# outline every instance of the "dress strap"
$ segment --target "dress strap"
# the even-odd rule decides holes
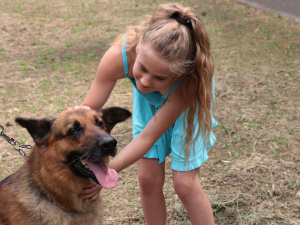
[[[166,98],[168,96],[177,88],[184,82],[184,78],[182,76],[168,91],[166,95]]]
[[[122,53],[123,65],[124,69],[125,77],[128,77],[128,61],[127,57],[126,48],[127,35],[126,33],[122,44]]]

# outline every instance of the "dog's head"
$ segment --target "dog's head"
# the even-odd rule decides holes
[[[44,152],[48,160],[58,160],[62,169],[67,166],[75,175],[83,178],[87,178],[106,188],[113,188],[116,184],[116,171],[109,169],[106,165],[110,156],[115,156],[117,152],[117,142],[110,134],[110,132],[116,124],[127,119],[131,114],[128,110],[117,107],[109,107],[98,112],[84,108],[65,110],[53,119],[37,119],[17,118],[16,122],[27,129],[39,149]],[[57,162],[49,162],[54,164]]]

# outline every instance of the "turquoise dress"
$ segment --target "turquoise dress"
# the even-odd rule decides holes
[[[158,164],[164,162],[167,156],[170,154],[172,155],[172,161],[171,168],[176,171],[188,171],[200,167],[200,165],[208,159],[207,148],[212,147],[216,140],[216,139],[212,131],[210,134],[210,138],[207,145],[205,148],[200,134],[197,138],[196,136],[199,126],[195,117],[194,124],[195,129],[193,140],[197,139],[191,147],[191,152],[189,157],[188,164],[184,163],[184,148],[185,136],[183,136],[185,128],[183,126],[183,119],[184,113],[182,113],[176,121],[156,142],[148,152],[143,156],[146,158],[153,158],[158,159]],[[122,48],[122,54],[125,76],[127,78],[133,83],[133,114],[132,112],[133,124],[132,129],[134,138],[140,133],[159,109],[167,100],[169,95],[185,81],[181,79],[174,84],[172,88],[168,91],[166,95],[162,95],[160,92],[156,91],[146,94],[142,93],[137,89],[135,79],[128,77],[128,61],[126,51],[126,36]],[[213,128],[217,126],[216,120],[212,116],[212,126]],[[214,89],[214,81],[213,83],[213,91]]]

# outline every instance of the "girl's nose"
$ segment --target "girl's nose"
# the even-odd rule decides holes
[[[146,75],[143,75],[140,80],[140,82],[142,85],[142,86],[146,87],[150,87],[151,85],[151,80],[150,76]]]

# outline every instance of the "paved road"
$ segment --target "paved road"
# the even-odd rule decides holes
[[[291,18],[300,23],[300,0],[236,0],[236,1],[246,5],[253,6],[251,7],[257,8],[264,11],[268,11],[280,14],[283,17]]]

